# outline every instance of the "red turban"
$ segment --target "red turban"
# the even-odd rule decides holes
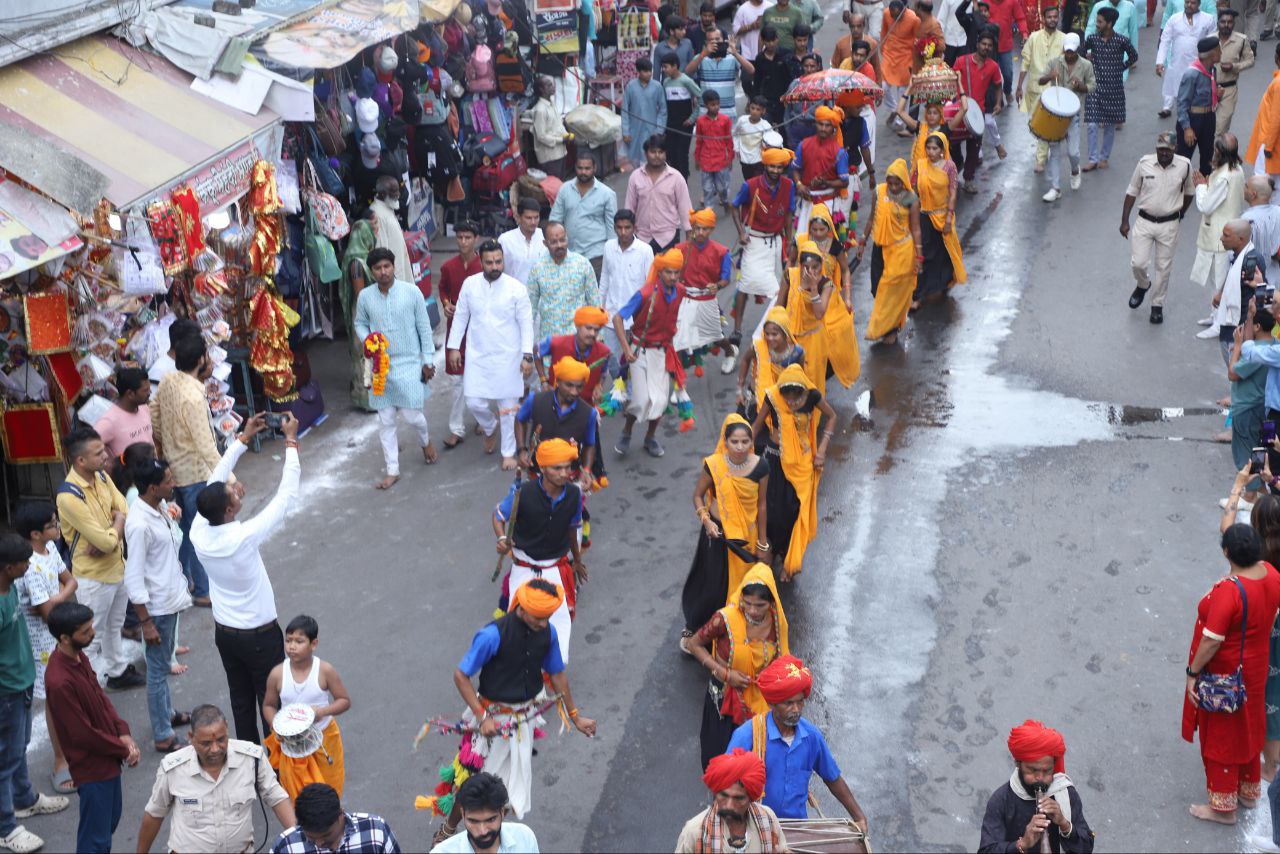
[[[735,748],[732,753],[719,755],[710,760],[703,777],[704,783],[714,794],[727,789],[736,783],[742,783],[750,800],[755,801],[761,797],[765,788],[766,771],[763,759],[755,753],[741,748]]]
[[[803,694],[806,699],[810,696],[812,685],[812,676],[810,671],[801,660],[789,655],[783,655],[771,662],[757,677],[757,686],[767,703],[771,705],[780,703],[798,694]]]
[[[1057,730],[1046,727],[1039,721],[1027,719],[1024,723],[1011,729],[1008,741],[1008,747],[1015,761],[1024,762],[1034,762],[1050,755],[1055,759],[1054,773],[1063,773],[1065,769],[1064,759],[1065,749],[1065,742],[1062,736]]]

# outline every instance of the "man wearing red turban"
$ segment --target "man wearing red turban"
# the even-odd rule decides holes
[[[712,805],[684,824],[675,848],[675,852],[713,852],[748,851],[779,852],[788,850],[784,834],[776,815],[767,805],[758,803],[765,788],[766,774],[765,764],[759,756],[747,750],[739,749],[711,759],[703,776],[704,783],[712,793]]]
[[[685,259],[682,281],[685,291],[685,300],[681,303],[673,345],[677,352],[690,354],[689,362],[714,346],[726,353],[720,369],[726,375],[732,373],[736,364],[734,345],[727,339],[724,329],[725,324],[717,297],[718,292],[728,288],[732,271],[732,257],[727,246],[711,238],[717,219],[714,210],[710,207],[689,212],[689,228],[687,239],[677,245]]]
[[[1015,767],[1009,782],[995,791],[989,800],[983,822],[979,852],[1027,852],[1040,850],[1042,838],[1047,832],[1051,851],[1073,854],[1089,854],[1093,849],[1093,834],[1085,819],[1079,794],[1064,770],[1065,741],[1059,732],[1035,720],[1028,720],[1010,730],[1008,745]]]
[[[592,406],[599,402],[601,390],[599,380],[611,354],[611,350],[599,341],[600,331],[608,324],[608,316],[604,309],[588,305],[578,308],[573,317],[575,328],[574,334],[547,336],[537,346],[535,366],[545,390],[555,386],[555,366],[562,358],[570,357],[587,365],[591,371],[580,393]],[[544,363],[547,359],[550,364],[550,368]]]
[[[748,750],[763,758],[767,779],[764,803],[782,818],[807,818],[808,781],[815,772],[865,834],[868,820],[840,771],[820,731],[801,715],[812,690],[812,674],[802,660],[790,655],[781,655],[757,675],[756,684],[770,708],[769,712],[756,716],[736,729],[729,743],[729,751]]]

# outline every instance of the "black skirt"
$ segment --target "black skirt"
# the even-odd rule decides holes
[[[704,688],[704,700],[700,738],[702,767],[704,772],[711,759],[726,752],[730,741],[737,726],[731,717],[722,719],[717,703],[710,692]]]
[[[800,508],[800,504],[797,494],[784,473],[777,449],[770,445],[765,454],[771,468],[766,492],[767,522],[768,538],[773,555],[785,555],[788,550],[792,533]]]
[[[728,592],[727,548],[723,541],[712,541],[704,528],[700,526],[698,542],[689,572],[682,593],[682,606],[686,629],[694,633],[709,621],[714,613],[726,604]]]
[[[941,233],[934,226],[930,216],[921,215],[920,224],[922,240],[923,268],[918,278],[914,299],[919,300],[946,292],[950,284],[954,279],[954,268]]]

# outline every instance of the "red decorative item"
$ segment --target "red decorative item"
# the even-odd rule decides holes
[[[6,462],[16,464],[61,463],[63,458],[60,436],[57,427],[54,405],[49,403],[15,405],[0,411],[0,437],[3,441]]]
[[[298,314],[288,307],[278,295],[265,286],[260,286],[250,301],[250,321],[253,334],[253,340],[250,349],[250,366],[262,376],[265,393],[274,401],[290,400],[294,394],[295,377],[293,371],[293,355],[288,343],[289,328],[299,321]]]
[[[205,249],[204,228],[198,198],[189,184],[171,194],[171,201],[181,232],[187,259],[193,259]]]
[[[282,227],[279,214],[283,208],[277,187],[272,164],[264,160],[254,163],[249,196],[249,209],[254,217],[255,231],[249,251],[251,272],[258,276],[269,277],[274,275],[276,257],[281,249]]]
[[[79,371],[74,358],[70,351],[48,355],[46,359],[49,374],[52,378],[65,403],[69,405],[79,397],[84,388],[84,379]]]
[[[28,294],[23,297],[24,319],[28,351],[33,354],[44,354],[72,350],[72,341],[69,300],[66,292],[60,289],[52,289],[43,292]]]
[[[168,276],[184,271],[189,266],[189,257],[186,250],[186,242],[177,209],[168,202],[156,201],[146,207],[147,217],[152,235],[157,245],[163,269]]]

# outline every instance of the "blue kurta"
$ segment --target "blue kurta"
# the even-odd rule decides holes
[[[646,87],[637,79],[632,79],[624,89],[621,136],[631,138],[630,143],[623,144],[625,154],[635,168],[641,168],[645,162],[643,147],[645,140],[651,135],[664,133],[667,119],[667,110],[664,86],[653,78]]]
[[[1100,8],[1114,8],[1118,13],[1118,19],[1113,28],[1116,33],[1126,36],[1136,50],[1139,46],[1139,30],[1140,26],[1139,17],[1135,4],[1132,0],[1098,0],[1090,10],[1084,37],[1086,38],[1096,32],[1096,21],[1097,13]],[[1127,82],[1128,74],[1127,68],[1123,74],[1123,79]]]
[[[371,333],[380,332],[387,338],[390,366],[384,395],[369,394],[369,403],[372,409],[377,410],[393,406],[401,408],[422,408],[430,390],[421,380],[421,367],[432,363],[434,358],[433,336],[424,298],[416,286],[396,279],[386,295],[375,285],[366,286],[358,295],[354,325],[361,342]]]

